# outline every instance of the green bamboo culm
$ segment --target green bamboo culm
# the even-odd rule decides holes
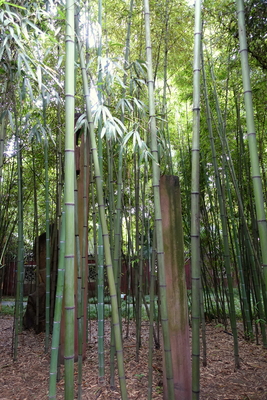
[[[64,263],[65,249],[65,212],[62,212],[62,224],[60,232],[60,247],[59,251],[58,272],[56,294],[55,308],[54,317],[53,330],[51,352],[50,368],[49,387],[49,399],[56,399],[56,392],[57,370],[59,349],[60,333],[61,321],[63,298],[64,285],[65,269]]]
[[[83,154],[81,153],[80,161],[81,177],[74,179],[75,193],[75,240],[77,275],[77,313],[78,335],[78,400],[82,400],[82,374],[83,358],[85,347],[86,336],[84,334],[86,330],[87,318],[84,314],[85,298],[85,283],[87,274],[86,272],[88,264],[88,252],[87,248],[88,234],[88,216],[87,193],[87,176],[88,172],[87,157],[87,135],[88,131],[87,126],[83,126],[83,132],[81,136],[81,152],[83,148]],[[78,37],[79,31],[79,16],[80,10],[77,4],[75,10],[75,31],[76,37]],[[75,48],[76,60],[78,59],[78,51],[76,46]],[[81,183],[83,186],[81,189]]]
[[[84,148],[83,151],[83,164],[80,166],[83,170],[83,197],[82,202],[83,214],[82,216],[83,220],[78,222],[82,225],[79,228],[79,243],[77,243],[77,248],[80,247],[80,261],[78,261],[78,292],[77,296],[78,302],[78,369],[78,400],[82,400],[82,364],[85,346],[86,337],[85,334],[87,322],[85,302],[86,302],[87,296],[85,296],[87,279],[88,259],[88,252],[87,248],[88,236],[88,206],[87,202],[88,198],[87,189],[88,191],[87,180],[88,173],[87,152],[88,148],[87,141],[88,130],[85,126],[82,139]],[[82,205],[80,201],[79,206]]]
[[[144,297],[143,290],[143,286],[144,286],[143,282],[144,278],[143,279],[144,259],[144,234],[142,234],[140,244],[140,254],[137,248],[137,253],[139,258],[138,267],[139,268],[138,275],[138,294],[137,303],[138,307],[137,312],[137,332],[136,337],[137,349],[137,355],[139,358],[139,350],[142,345],[141,339],[142,341],[142,334],[141,330],[142,326],[142,297]],[[145,211],[146,209],[145,198],[147,179],[147,166],[145,163],[144,170],[144,178],[140,179],[141,183],[141,187],[140,198],[142,195],[142,205],[141,210],[142,208],[141,223],[141,228],[140,232],[145,232]],[[141,173],[140,169],[140,165],[138,165],[139,170],[138,177]],[[143,181],[143,186],[142,184]]]
[[[75,279],[74,268],[75,240],[75,211],[74,188],[75,155],[74,144],[74,89],[75,77],[74,68],[75,52],[74,29],[74,0],[66,0],[66,56],[65,79],[65,175],[65,208],[66,218],[65,259],[65,288],[64,292],[65,310],[65,335],[64,354],[65,376],[65,400],[73,400],[74,396],[74,319],[75,315],[74,292],[74,283]]]
[[[155,229],[153,233],[152,254],[152,261],[149,254],[149,260],[151,268],[150,279],[150,306],[149,329],[149,344],[148,367],[148,400],[152,400],[153,382],[153,348],[154,350],[153,341],[154,320],[155,308],[155,262],[156,254],[155,247],[156,249],[155,240],[156,242]],[[148,228],[148,239],[149,237],[149,226]]]
[[[135,287],[134,291],[135,301],[136,299],[135,308],[136,332],[136,354],[135,359],[137,363],[139,360],[139,349],[141,345],[141,328],[139,314],[141,307],[139,300],[142,302],[141,296],[139,296],[140,292],[140,280],[139,271],[140,255],[139,251],[140,249],[139,226],[140,204],[140,166],[139,149],[136,145],[134,155],[134,186],[135,208],[135,251],[137,258],[134,267],[135,271],[134,286]]]
[[[15,332],[14,345],[13,358],[15,362],[17,359],[18,341],[19,333],[22,327],[22,316],[21,309],[22,311],[23,291],[23,286],[24,266],[23,261],[24,257],[23,234],[23,208],[22,185],[22,161],[21,152],[20,141],[18,133],[18,129],[17,118],[15,118],[16,122],[16,141],[17,161],[18,183],[18,247],[17,270],[16,287],[15,310]],[[16,109],[15,112],[16,115]]]
[[[265,287],[267,287],[267,224],[264,206],[264,202],[261,177],[260,172],[259,161],[256,138],[256,132],[254,120],[254,116],[252,98],[252,93],[250,79],[250,70],[248,60],[248,51],[246,35],[244,1],[242,0],[236,0],[239,34],[240,50],[243,84],[244,96],[246,115],[247,132],[249,149],[251,164],[251,173],[253,184],[255,200],[257,219],[262,256],[263,271],[265,284]]]
[[[97,301],[98,323],[98,380],[100,384],[103,384],[105,380],[105,369],[104,346],[104,254],[103,233],[100,221],[100,215],[98,215],[99,225],[98,231],[97,246]],[[102,54],[102,0],[98,0],[98,23],[101,30],[97,52],[98,58],[98,89],[97,93],[99,105],[103,105],[102,92],[103,79],[102,74],[102,64],[101,60]],[[98,154],[101,179],[103,181],[103,153],[101,136],[102,124],[102,120],[101,117],[98,121]],[[114,369],[112,369],[111,374],[111,386],[114,387]]]
[[[33,190],[34,196],[34,235],[36,239],[36,246],[35,250],[36,254],[36,261],[35,259],[36,265],[35,279],[36,285],[36,314],[35,321],[37,328],[39,325],[39,310],[40,306],[39,301],[39,267],[40,263],[39,244],[39,225],[38,208],[36,180],[36,169],[35,164],[34,149],[32,144],[32,151],[33,173],[33,180],[34,186]]]
[[[83,50],[79,41],[78,42],[83,82],[84,94],[86,105],[86,111],[90,135],[92,156],[94,165],[99,210],[100,220],[102,228],[105,258],[106,261],[107,275],[109,286],[111,302],[112,322],[114,330],[116,351],[117,355],[118,371],[120,386],[122,400],[128,400],[124,367],[123,350],[121,332],[119,321],[118,305],[115,282],[114,278],[111,254],[110,248],[108,231],[105,213],[104,199],[99,161],[99,158],[97,152],[97,148],[91,112],[91,106],[89,88],[84,57]]]
[[[192,172],[191,195],[191,257],[192,279],[192,400],[198,400],[200,393],[200,342],[199,338],[200,316],[200,235],[200,226],[199,222],[200,216],[200,209],[199,200],[200,196],[199,189],[200,157],[199,153],[200,151],[200,87],[201,65],[201,40],[202,34],[201,29],[202,25],[201,20],[201,0],[196,0],[195,7],[195,20],[194,55],[193,78],[193,129],[192,152]]]
[[[3,165],[4,147],[4,143],[6,132],[7,118],[7,114],[5,111],[2,116],[0,120],[0,193],[1,195],[2,179],[2,171]]]
[[[114,225],[114,272],[115,282],[117,290],[118,300],[120,304],[120,281],[121,259],[121,242],[122,232],[121,228],[122,216],[122,205],[123,183],[123,161],[124,149],[122,145],[119,152],[118,168],[117,177],[117,194],[116,209]],[[124,65],[124,70],[123,81],[124,85],[122,89],[122,98],[125,98],[126,94],[127,80],[127,75],[126,71],[129,65],[130,47],[130,38],[132,18],[133,6],[134,0],[130,1],[128,20],[127,25],[127,30],[125,46]],[[125,123],[125,118],[124,111],[122,111],[120,119],[123,124]],[[119,307],[120,322],[121,324],[121,307]]]
[[[50,324],[50,229],[49,206],[49,190],[48,167],[48,139],[47,134],[44,139],[44,145],[45,167],[45,198],[46,220],[46,289],[45,322],[45,353],[47,353],[49,346]],[[43,92],[42,94],[43,104],[43,119],[44,129],[46,129],[46,100]]]
[[[75,201],[75,244],[77,271],[77,312],[78,334],[78,400],[82,399],[82,359],[83,337],[83,312],[82,289],[82,275],[81,252],[80,244],[79,227],[78,204],[78,194],[77,181],[75,178],[74,183],[75,189],[74,193]]]
[[[154,83],[152,65],[152,50],[150,32],[150,15],[149,2],[148,0],[144,0],[145,36],[146,34],[146,55],[147,65],[148,85],[149,107],[150,132],[151,144],[151,152],[153,156],[152,165],[152,171],[153,175],[152,180],[154,200],[155,218],[156,241],[157,245],[158,269],[159,282],[160,308],[161,320],[163,339],[167,385],[168,400],[174,400],[174,386],[172,366],[172,362],[169,332],[166,293],[166,285],[164,267],[164,254],[162,230],[162,224],[160,200],[159,186],[160,174],[160,170],[158,162],[157,132],[155,110],[154,87]]]

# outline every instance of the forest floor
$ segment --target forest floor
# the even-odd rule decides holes
[[[233,337],[225,331],[223,326],[212,323],[206,326],[207,346],[207,367],[201,366],[201,400],[267,400],[267,352],[262,346],[244,340],[241,329],[239,333],[239,339],[240,369],[234,370]],[[32,331],[23,331],[19,337],[18,360],[14,363],[11,357],[13,322],[13,318],[9,316],[0,316],[0,400],[43,400],[48,398],[49,355],[44,354],[44,333],[37,335]],[[139,363],[135,359],[135,331],[134,324],[130,323],[128,339],[124,336],[124,354],[127,384],[129,400],[147,399],[148,365],[148,322],[144,321],[142,325],[142,341],[143,345],[140,350]],[[105,328],[106,366],[106,384],[100,386],[98,382],[97,329],[97,322],[92,320],[89,324],[89,332],[90,336],[87,348],[87,356],[83,368],[83,400],[120,400],[119,391],[115,390],[111,391],[108,384],[109,368],[109,323]],[[153,362],[153,399],[158,400],[163,399],[162,376],[162,355],[161,350],[155,350]],[[63,378],[58,384],[58,400],[64,400],[64,383]]]

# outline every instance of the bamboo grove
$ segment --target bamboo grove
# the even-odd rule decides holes
[[[10,260],[16,260],[16,268],[13,358],[18,358],[19,334],[23,328],[23,299],[24,261],[30,257],[35,260],[36,326],[40,325],[41,291],[45,290],[45,351],[51,354],[49,381],[49,399],[56,399],[58,361],[65,363],[65,400],[75,399],[74,383],[77,378],[78,398],[82,399],[83,362],[87,340],[90,296],[96,298],[98,326],[98,377],[101,384],[108,378],[112,389],[118,376],[122,400],[128,398],[123,351],[122,325],[133,319],[136,327],[136,361],[142,344],[142,316],[145,309],[150,323],[147,397],[152,400],[152,373],[153,347],[162,346],[164,363],[164,399],[200,399],[200,356],[206,366],[205,321],[215,320],[233,334],[233,365],[240,368],[238,345],[237,322],[241,320],[246,340],[256,341],[266,348],[267,290],[267,234],[266,211],[267,186],[266,123],[266,50],[267,4],[263,1],[212,2],[196,0],[195,4],[184,0],[91,2],[87,0],[21,1],[0,3],[0,81],[1,85],[0,136],[0,260],[1,297],[4,278]],[[173,296],[185,292],[183,307],[186,313],[185,324],[192,329],[191,360],[186,366],[190,388],[185,397],[177,393],[175,355],[170,319],[168,260],[166,235],[164,229],[163,186],[170,176],[178,177],[181,200],[177,197],[174,203],[181,218],[181,226],[177,227],[183,266],[181,277],[185,286],[185,267],[190,266],[186,290],[173,288]],[[105,377],[104,336],[106,323],[111,325],[110,350],[110,376]],[[87,291],[90,279],[89,254],[96,265],[95,295]],[[38,238],[45,231],[45,256],[40,251]],[[105,304],[111,304],[111,318],[105,318]],[[74,377],[74,362],[78,362],[78,375]],[[121,292],[123,279],[126,283]],[[41,257],[45,257],[44,268]]]

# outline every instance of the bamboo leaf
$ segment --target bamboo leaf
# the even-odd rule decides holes
[[[129,132],[128,132],[124,138],[123,139],[121,147],[121,150],[122,152],[125,147],[128,141],[131,137],[131,135],[132,137],[134,132],[133,130]]]
[[[11,128],[14,133],[15,131],[15,127],[13,119],[12,114],[9,110],[8,113],[8,117]]]
[[[76,133],[79,129],[84,126],[87,127],[88,124],[87,123],[86,115],[84,112],[78,119],[76,123],[74,132]]]
[[[36,124],[30,132],[29,135],[29,140],[32,141],[35,139],[35,140],[37,143],[41,143],[42,138],[40,132],[38,128],[39,128],[39,124]]]
[[[39,90],[41,90],[42,86],[42,71],[40,65],[38,65],[37,68],[36,72],[38,83]]]
[[[27,40],[29,40],[29,36],[25,20],[22,20],[21,25],[21,29],[23,34]]]
[[[21,42],[15,34],[14,34],[13,38],[19,47],[24,51],[24,47]]]
[[[134,111],[133,110],[133,108],[130,101],[126,99],[120,99],[116,106],[116,110],[118,110],[120,107],[123,114],[125,112],[125,108],[130,112]]]
[[[100,134],[101,139],[105,136],[107,129],[107,128],[108,127],[104,126],[101,131],[101,136]]]
[[[9,29],[10,37],[13,38],[14,36],[14,30],[12,26],[10,26]]]
[[[140,100],[134,97],[133,99],[134,103],[139,111],[141,111],[142,115],[144,114],[147,109],[147,108],[144,103]]]
[[[21,92],[20,93],[20,97],[22,101],[24,101],[26,97],[26,92],[25,79],[23,79]]]
[[[15,25],[13,25],[17,32],[17,34],[20,38],[21,34],[21,30],[19,24],[15,23],[13,24]]]
[[[21,68],[22,62],[21,57],[19,52],[17,59],[17,65],[19,77],[21,74]]]
[[[136,137],[138,145],[141,150],[142,147],[142,139],[141,139],[138,131],[136,131]]]
[[[25,81],[25,83],[28,89],[28,93],[31,100],[32,101],[34,101],[33,93],[31,84],[28,78],[26,78]]]
[[[26,8],[22,6],[16,5],[12,3],[7,2],[4,0],[0,0],[0,6],[3,6],[1,5],[6,4],[13,7],[21,9],[26,10]]]
[[[34,24],[28,19],[26,19],[27,24],[31,26],[33,28],[36,33],[43,34],[42,30],[41,30]]]
[[[120,99],[116,106],[116,110],[119,110],[117,109],[121,108],[121,111],[124,115],[125,110],[124,112],[125,108],[124,110],[124,99]]]
[[[133,110],[133,108],[131,102],[129,100],[125,99],[125,103],[127,107],[127,108],[131,113]]]
[[[136,130],[134,130],[133,135],[133,152],[134,152],[136,144],[136,134],[137,134]]]
[[[52,132],[49,126],[47,126],[47,129],[46,127],[48,135],[54,146],[56,147],[56,143],[53,137]]]
[[[5,48],[9,61],[12,61],[12,57],[10,48],[8,44],[7,45],[6,43]]]
[[[0,51],[0,61],[2,58],[2,56],[4,52],[5,48],[4,46],[1,46]]]
[[[122,131],[126,132],[126,130],[127,130],[125,126],[120,119],[119,119],[115,117],[113,117],[114,121],[119,125],[120,125]]]
[[[47,73],[55,82],[60,88],[64,88],[63,87],[62,83],[58,80],[56,76],[57,74],[57,72],[53,69],[41,62],[40,65],[41,65],[44,72],[45,73]]]
[[[26,67],[26,71],[24,71],[30,73],[30,75],[34,78],[32,79],[36,80],[36,77],[33,71],[28,62],[27,57],[23,54],[21,52],[21,58],[22,58],[24,62]]]
[[[58,59],[57,66],[56,67],[57,69],[60,68],[61,65],[63,60],[63,56],[61,55]]]
[[[55,32],[55,36],[57,36],[61,30],[61,26],[57,27],[59,28],[56,28]]]
[[[115,81],[116,79],[122,88],[126,88],[126,85],[124,84],[122,79],[117,75],[115,75],[115,77],[114,75]]]

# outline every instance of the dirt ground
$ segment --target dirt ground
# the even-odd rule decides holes
[[[253,343],[246,342],[240,329],[239,336],[239,351],[241,368],[236,371],[234,367],[233,346],[233,337],[225,331],[223,326],[208,323],[206,328],[207,342],[207,367],[201,366],[201,400],[267,400],[267,351],[260,345]],[[11,357],[13,321],[13,317],[0,317],[0,400],[42,400],[48,398],[49,360],[49,356],[44,353],[44,334],[35,335],[33,331],[24,331],[19,338],[18,361],[14,362]],[[143,345],[140,351],[139,363],[135,359],[135,338],[134,325],[130,325],[129,336],[124,341],[124,353],[128,395],[131,400],[147,399],[148,370],[147,366],[148,354],[148,322],[143,322],[142,327],[142,339]],[[83,400],[107,399],[120,400],[119,391],[111,391],[108,383],[109,371],[109,323],[106,324],[106,335],[105,339],[106,353],[106,385],[98,385],[97,354],[97,321],[91,321],[89,327],[90,337],[87,350],[87,356],[83,368]],[[163,399],[162,388],[162,363],[161,350],[155,350],[153,364],[153,399],[158,400]],[[64,383],[63,378],[58,384],[58,400],[64,399]]]

